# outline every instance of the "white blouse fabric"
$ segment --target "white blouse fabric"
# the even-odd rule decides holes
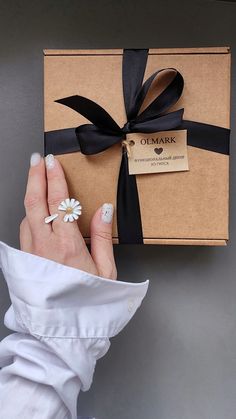
[[[139,283],[132,283],[100,277],[12,247],[0,240],[0,265],[9,290],[11,305],[4,316],[4,324],[14,332],[2,340],[0,344],[0,413],[2,419],[14,419],[18,418],[31,419],[77,419],[77,400],[80,390],[87,391],[92,383],[96,361],[107,353],[110,345],[110,338],[118,334],[134,315],[147,292],[149,280]]]

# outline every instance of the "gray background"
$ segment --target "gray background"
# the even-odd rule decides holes
[[[125,246],[115,247],[119,279],[133,281],[151,280],[148,294],[133,319],[119,335],[112,339],[112,345],[106,356],[98,361],[93,384],[89,392],[81,393],[79,399],[79,413],[94,415],[101,419],[236,419],[236,282],[235,278],[236,260],[235,253],[236,249],[235,196],[234,191],[236,178],[235,167],[235,94],[236,2],[204,1],[158,1],[96,0],[78,1],[0,0],[0,192],[1,196],[0,215],[0,239],[19,249],[19,223],[25,215],[23,201],[28,173],[30,153],[43,150],[43,48],[118,48],[216,46],[231,46],[233,59],[232,74],[232,122],[231,163],[230,242],[227,247],[143,246]],[[10,332],[3,327],[3,315],[9,305],[8,293],[1,273],[0,305],[1,309],[1,338]]]

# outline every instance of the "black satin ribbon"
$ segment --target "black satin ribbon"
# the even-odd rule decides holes
[[[229,145],[230,129],[192,121],[183,120],[184,108],[172,112],[166,113],[179,99],[183,91],[184,83],[182,75],[174,68],[163,69],[155,72],[142,84],[148,56],[148,49],[124,49],[122,70],[123,74],[123,90],[127,121],[122,129],[102,107],[88,98],[76,95],[60,99],[55,101],[77,111],[93,124],[84,124],[74,128],[45,132],[45,153],[61,154],[79,151],[86,155],[96,154],[103,151],[125,139],[127,133],[143,132],[148,133],[171,130],[188,129],[187,144],[196,147],[229,155]],[[138,192],[135,175],[129,175],[128,168],[128,160],[126,151],[122,147],[122,156],[117,189],[117,223],[119,243],[132,244],[143,243],[143,234]],[[140,109],[156,77],[166,70],[172,70],[173,76],[167,87],[140,113]]]

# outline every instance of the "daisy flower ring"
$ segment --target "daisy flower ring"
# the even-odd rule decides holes
[[[74,198],[66,198],[66,199],[62,201],[58,207],[59,210],[65,211],[65,216],[64,214],[63,221],[66,222],[73,222],[73,221],[78,219],[82,212],[82,207],[79,201]]]

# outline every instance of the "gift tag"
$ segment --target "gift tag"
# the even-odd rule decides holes
[[[184,171],[189,170],[187,151],[187,130],[177,130],[175,131],[165,131],[153,133],[133,133],[127,134],[126,139],[124,142],[126,146],[128,155],[129,174],[134,174],[157,173],[161,172]]]

